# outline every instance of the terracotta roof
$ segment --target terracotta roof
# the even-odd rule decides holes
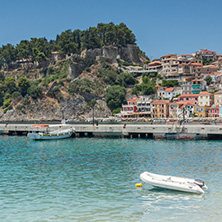
[[[161,103],[169,104],[169,101],[167,100],[156,100],[158,101],[153,101],[152,104],[156,104],[160,103],[163,104]]]
[[[215,74],[202,74],[205,76],[213,76]]]
[[[184,98],[189,97],[198,97],[199,94],[183,94],[178,97],[179,98],[184,97],[182,98],[186,97]]]
[[[222,91],[217,91],[219,92],[215,92],[214,95],[217,94],[222,94]]]
[[[192,63],[189,65],[196,66],[204,66],[200,63]]]
[[[160,58],[167,57],[176,56],[176,54],[167,54],[169,55],[165,55]]]
[[[153,66],[161,65],[163,63],[159,62],[152,62],[148,64],[148,67]]]
[[[203,91],[198,94],[200,95],[212,95],[212,94],[206,91]]]
[[[206,52],[211,52],[216,53],[216,51],[205,50],[201,50],[199,51]]]
[[[154,86],[156,87],[161,87],[161,86],[157,84],[157,85]]]
[[[158,60],[160,59],[156,58],[151,61],[160,61]]]
[[[165,91],[168,92],[172,92],[174,89],[174,87],[170,87],[172,88],[166,88]]]
[[[142,100],[142,98],[135,98],[128,101],[129,102],[136,102],[138,100]]]

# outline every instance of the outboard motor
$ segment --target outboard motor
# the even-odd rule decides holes
[[[201,187],[201,189],[204,185],[204,181],[203,181],[199,179],[195,179],[194,184],[195,184]]]

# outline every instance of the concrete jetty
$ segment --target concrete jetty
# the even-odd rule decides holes
[[[222,139],[222,125],[185,124],[180,125],[178,124],[133,124],[127,123],[129,124],[101,124],[97,125],[87,124],[67,124],[63,126],[75,128],[75,135],[80,137],[95,136],[99,136],[103,137],[114,136],[130,138],[143,138],[166,139],[186,139],[190,140],[203,139]],[[0,124],[0,134],[17,135],[27,135],[28,132],[33,132],[46,131],[48,127],[33,127],[33,124]]]

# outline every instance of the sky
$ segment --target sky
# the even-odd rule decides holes
[[[146,54],[150,59],[159,58],[164,55],[173,53],[178,54],[189,54],[197,51],[201,49],[215,50],[218,54],[222,54],[221,42],[222,42],[222,0],[188,0],[184,1],[180,0],[101,0],[6,0],[0,0],[0,46],[9,43],[16,45],[22,40],[28,40],[35,37],[45,37],[49,40],[56,39],[56,35],[68,29],[74,30],[76,29],[85,30],[91,27],[95,27],[99,23],[107,23],[112,22],[116,24],[123,22],[130,28],[135,35],[137,40],[137,44]]]

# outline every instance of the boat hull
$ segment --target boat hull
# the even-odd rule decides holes
[[[193,179],[191,179],[179,177],[165,176],[151,173],[147,172],[145,172],[140,175],[141,180],[155,187],[165,188],[166,189],[174,190],[186,192],[199,194],[203,194],[204,192],[204,191],[199,185],[195,184],[195,180]],[[207,187],[205,186],[204,188],[206,189]]]
[[[35,140],[55,140],[68,138],[72,136],[74,132],[71,130],[69,131],[64,132],[52,133],[28,133],[28,138]]]

